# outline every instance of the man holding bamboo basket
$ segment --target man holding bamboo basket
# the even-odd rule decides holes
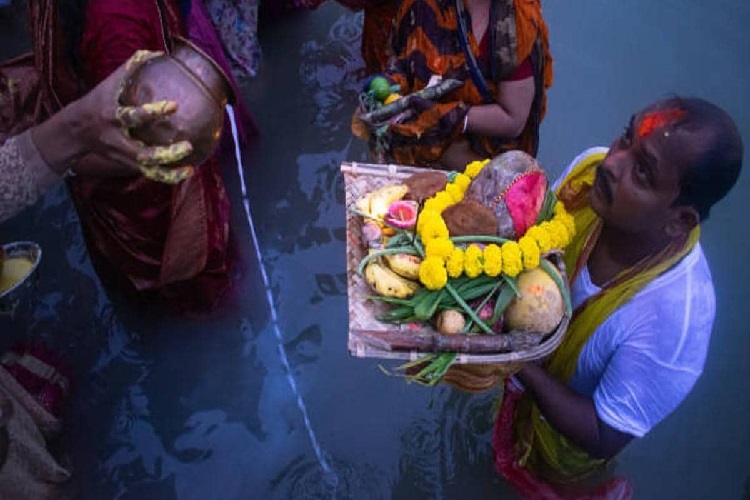
[[[564,339],[553,355],[542,364],[527,363],[512,378],[506,378],[502,405],[498,413],[494,439],[496,468],[523,496],[533,498],[629,498],[632,487],[623,477],[601,482],[608,462],[635,438],[642,437],[682,403],[703,370],[715,314],[715,297],[709,268],[699,242],[700,224],[708,217],[711,207],[727,194],[739,176],[743,152],[742,140],[732,119],[719,107],[700,99],[675,97],[655,103],[632,116],[624,133],[608,148],[591,148],[574,160],[559,182],[555,193],[575,220],[576,233],[564,256],[571,287],[573,315]],[[507,367],[464,365],[452,367],[443,380],[473,391],[491,388],[507,371]]]

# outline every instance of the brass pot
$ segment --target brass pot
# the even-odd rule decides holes
[[[224,120],[224,108],[228,101],[234,97],[227,77],[222,70],[212,59],[193,44],[182,38],[173,40],[173,50],[170,54],[160,56],[148,61],[139,68],[126,83],[121,98],[122,104],[135,106],[159,100],[172,100],[178,102],[178,110],[167,119],[144,126],[131,131],[133,137],[149,145],[167,145],[183,140],[190,141],[194,150],[189,156],[172,166],[198,166],[207,160],[216,146],[220,137]]]

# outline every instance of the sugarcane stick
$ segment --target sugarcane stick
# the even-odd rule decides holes
[[[358,331],[357,335],[362,342],[378,349],[389,351],[412,351],[436,353],[450,352],[455,353],[483,354],[509,352],[525,350],[534,347],[540,343],[545,335],[538,333],[514,332],[498,335],[444,335],[432,333],[408,332]]]
[[[452,79],[444,79],[439,84],[425,88],[398,99],[392,103],[370,112],[360,114],[358,118],[368,125],[373,127],[380,124],[401,112],[405,111],[410,105],[413,96],[418,96],[430,100],[435,100],[462,86],[464,81]]]

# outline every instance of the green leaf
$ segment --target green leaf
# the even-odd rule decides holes
[[[536,224],[549,220],[553,217],[554,211],[554,207],[557,200],[556,196],[553,190],[548,187],[545,196],[542,206],[536,220]]]
[[[415,314],[420,320],[426,321],[430,319],[435,313],[440,303],[442,298],[446,293],[445,289],[440,289],[438,294],[428,302],[426,304],[424,310],[417,311],[415,307]]]
[[[367,299],[388,303],[400,305],[407,305],[413,307],[414,300],[413,300],[416,295],[408,299],[392,297],[377,295],[370,295]]]
[[[572,305],[569,291],[566,284],[563,281],[561,277],[547,260],[541,258],[540,265],[550,276],[559,288],[565,304],[566,312],[568,316],[572,315]]]
[[[509,286],[504,286],[500,291],[496,300],[492,318],[491,325],[494,325],[500,318],[504,313],[507,308],[516,296],[515,291]]]
[[[492,289],[478,305],[474,310],[477,315],[478,316],[482,309],[488,302],[491,298],[497,291],[500,286],[502,286],[502,281],[497,281]],[[464,333],[468,333],[472,329],[473,321],[469,320],[466,324],[464,328]],[[494,323],[494,321],[490,321],[489,324],[490,328]]]
[[[516,278],[512,278],[504,274],[503,273],[502,277],[513,291],[516,296],[519,297],[521,296],[521,293],[517,285],[517,281]]]
[[[459,296],[453,287],[447,284],[445,288],[446,288],[463,310],[469,317],[473,321],[487,334],[495,334],[483,321],[482,322],[473,310],[460,295]]]

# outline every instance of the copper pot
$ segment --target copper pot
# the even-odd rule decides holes
[[[189,156],[172,166],[198,166],[207,160],[218,143],[224,120],[224,108],[228,101],[233,98],[228,78],[217,64],[207,55],[193,44],[180,37],[173,41],[173,50],[170,54],[157,57],[143,64],[126,83],[121,98],[122,105],[137,105],[160,100],[175,100],[178,104],[178,110],[167,119],[130,131],[133,137],[149,145],[164,145],[187,139],[192,143],[193,151]]]

